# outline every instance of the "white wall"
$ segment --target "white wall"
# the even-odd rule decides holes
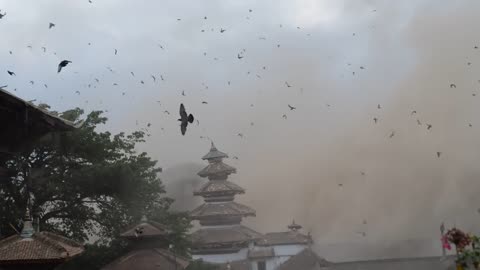
[[[245,248],[240,250],[240,251],[236,253],[222,254],[218,254],[198,255],[193,255],[192,257],[194,260],[199,259],[204,259],[202,260],[206,262],[217,263],[225,263],[235,261],[243,260],[247,259],[248,252],[248,248]]]

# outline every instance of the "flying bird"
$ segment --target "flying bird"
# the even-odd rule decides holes
[[[415,110],[414,109],[411,113],[411,115],[416,114],[418,112]]]
[[[377,106],[378,109],[381,109],[381,105],[379,103]]]
[[[238,157],[237,156],[233,156],[233,160],[234,159],[238,160]]]
[[[6,12],[3,14],[0,13],[0,19],[2,19],[7,13]],[[1,10],[0,9],[0,11],[1,11]]]
[[[46,50],[46,47],[41,47],[45,54]]]
[[[237,54],[237,58],[240,59],[241,59],[245,56],[242,56],[239,54]]]
[[[286,81],[285,83],[288,88],[292,87],[293,86],[289,85],[290,84]]]
[[[204,101],[202,101],[202,104],[208,104],[208,102]]]
[[[80,95],[80,91],[76,90],[78,91],[75,91],[76,94]]]
[[[284,114],[281,116],[285,119],[287,119],[287,115],[285,114]]]
[[[182,90],[182,96],[186,96],[184,90]]]
[[[450,84],[450,88],[456,88],[456,84],[452,84],[454,83]]]
[[[373,119],[375,124],[377,123],[378,119],[379,118],[374,117]]]
[[[60,73],[62,69],[62,68],[66,67],[69,63],[73,63],[72,62],[68,60],[64,60],[60,62],[58,66],[58,70],[57,73]]]
[[[417,120],[417,124],[420,125],[422,124],[418,118]]]
[[[133,75],[131,76],[135,76],[134,72],[129,72]]]
[[[194,119],[194,116],[191,114],[187,115],[187,113],[183,104],[180,104],[180,112],[179,110],[180,115],[180,119],[177,120],[181,122],[180,128],[181,126],[181,131],[182,135],[185,135],[188,123],[193,123]]]
[[[12,55],[13,53],[10,49],[9,53]]]
[[[243,138],[244,135],[242,133],[239,133],[236,135],[240,137]]]
[[[297,108],[295,107],[294,107],[288,104],[288,107],[291,109],[289,110],[294,110]]]
[[[16,76],[15,72],[7,70],[7,73],[11,76]]]
[[[164,113],[169,114],[170,114],[168,110],[165,110]]]
[[[392,131],[390,135],[389,134],[389,138],[391,138],[395,135],[395,131]]]
[[[221,28],[220,31],[220,33],[222,33],[226,31],[226,30]]]
[[[48,85],[46,84],[43,85],[45,86],[43,87],[48,88]]]
[[[152,78],[155,83],[156,81],[156,77],[153,75],[151,75]]]
[[[433,127],[432,126],[431,124],[427,124],[427,130],[429,130]]]
[[[473,124],[469,123],[469,127],[472,127],[472,125]]]
[[[163,75],[160,75],[161,80],[164,81],[164,79]]]
[[[30,45],[28,45],[27,48],[32,49],[32,46]]]
[[[30,82],[33,86],[34,82],[32,79]]]
[[[441,156],[442,152],[437,152],[437,157],[439,158]]]
[[[118,49],[113,49],[115,50],[114,52],[116,56],[118,51],[117,50]]]
[[[144,81],[142,80],[139,82],[142,84],[144,84]]]
[[[49,29],[50,29],[56,26],[55,24],[50,22],[49,25]]]

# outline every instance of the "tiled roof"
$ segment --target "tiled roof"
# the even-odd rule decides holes
[[[269,233],[265,234],[264,238],[258,241],[257,240],[257,245],[265,246],[280,245],[285,245],[300,244],[307,245],[311,243],[312,241],[311,237],[308,236],[301,233],[297,231],[289,231],[287,232],[281,232]]]
[[[194,219],[209,217],[214,217],[227,215],[236,216],[255,216],[255,210],[247,206],[231,201],[230,202],[212,203],[205,203],[190,212],[190,216]]]
[[[263,235],[245,226],[241,225],[233,225],[235,226],[230,226],[215,228],[216,227],[199,229],[192,234],[191,237],[194,246],[202,246],[219,243],[228,243],[243,242],[247,242],[262,238]]]
[[[216,148],[213,142],[211,144],[211,148],[209,152],[210,153],[208,153],[202,157],[203,160],[207,160],[219,158],[227,158],[228,156],[227,154],[220,151]]]
[[[144,220],[139,223],[131,227],[120,235],[120,236],[130,238],[152,237],[159,236],[164,236],[169,234],[170,232],[165,226],[157,222],[148,220]]]
[[[80,254],[84,251],[83,246],[76,242],[62,236],[47,232],[35,233],[31,238],[23,238],[17,234],[6,238],[0,241],[0,264],[25,263],[34,263],[37,261],[62,261]]]
[[[144,249],[134,250],[119,258],[118,258],[106,266],[101,269],[104,270],[132,270],[136,269],[147,270],[180,270],[185,269],[189,266],[189,261],[181,256],[176,255],[166,250],[162,249],[154,248],[149,249]]]
[[[216,193],[226,193],[241,194],[245,192],[245,190],[239,186],[229,181],[223,180],[210,180],[202,186],[196,191],[195,190],[194,195],[212,195]]]
[[[234,261],[227,263],[221,264],[217,264],[218,268],[215,270],[252,270],[252,265],[250,261],[248,260],[242,260],[240,261]],[[296,269],[299,270],[301,269]]]
[[[279,266],[276,270],[311,270],[330,269],[331,263],[320,257],[309,248],[307,248],[302,251],[296,255],[291,257],[285,262]],[[356,268],[351,268],[354,269]],[[387,269],[389,268],[384,268]]]
[[[15,106],[21,106],[31,110],[34,114],[38,115],[43,122],[49,126],[50,126],[55,130],[71,130],[77,128],[81,126],[81,124],[77,125],[71,122],[38,107],[29,102],[26,101],[16,96],[1,88],[0,89],[0,100],[3,100]]]
[[[236,169],[233,167],[224,163],[221,161],[216,161],[218,162],[213,162],[208,165],[197,174],[202,177],[207,177],[212,175],[223,174],[229,174],[236,173]]]

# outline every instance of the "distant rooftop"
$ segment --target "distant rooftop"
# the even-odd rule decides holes
[[[209,152],[201,158],[204,160],[207,160],[223,158],[228,158],[228,156],[227,154],[220,151],[216,148],[213,142],[211,142],[211,148]]]
[[[201,205],[195,209],[191,211],[190,215],[193,219],[213,217],[223,216],[227,215],[234,216],[255,216],[256,214],[255,210],[247,206],[231,201],[227,202],[217,203],[205,203]]]
[[[257,239],[261,239],[263,235],[245,226],[241,225],[236,225],[234,226],[223,227],[215,228],[203,228],[198,230],[191,235],[194,246],[204,246],[213,245],[219,243],[230,243],[228,244],[239,242],[249,242]]]
[[[311,237],[303,234],[297,231],[290,231],[286,232],[277,232],[269,233],[265,234],[263,239],[257,241],[257,245],[262,246],[285,245],[292,245],[296,244],[307,245],[312,243]]]

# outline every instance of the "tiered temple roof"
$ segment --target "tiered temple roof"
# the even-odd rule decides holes
[[[82,253],[84,249],[82,245],[65,237],[48,232],[34,232],[31,218],[27,210],[22,231],[20,235],[14,235],[6,238],[0,241],[0,268],[7,267],[4,269],[14,268],[18,268],[35,265],[36,269],[50,268]]]
[[[190,212],[192,219],[199,221],[202,226],[206,226],[192,234],[192,238],[194,246],[193,252],[199,254],[232,252],[237,251],[252,242],[262,238],[264,236],[244,226],[240,225],[243,217],[251,216],[255,216],[255,210],[249,207],[234,201],[235,195],[245,193],[245,190],[239,186],[227,180],[229,175],[236,172],[235,168],[223,162],[223,158],[229,157],[228,155],[218,150],[212,142],[210,151],[201,158],[209,162],[209,164],[197,174],[210,180],[193,193],[194,195],[203,197],[205,202]]]

